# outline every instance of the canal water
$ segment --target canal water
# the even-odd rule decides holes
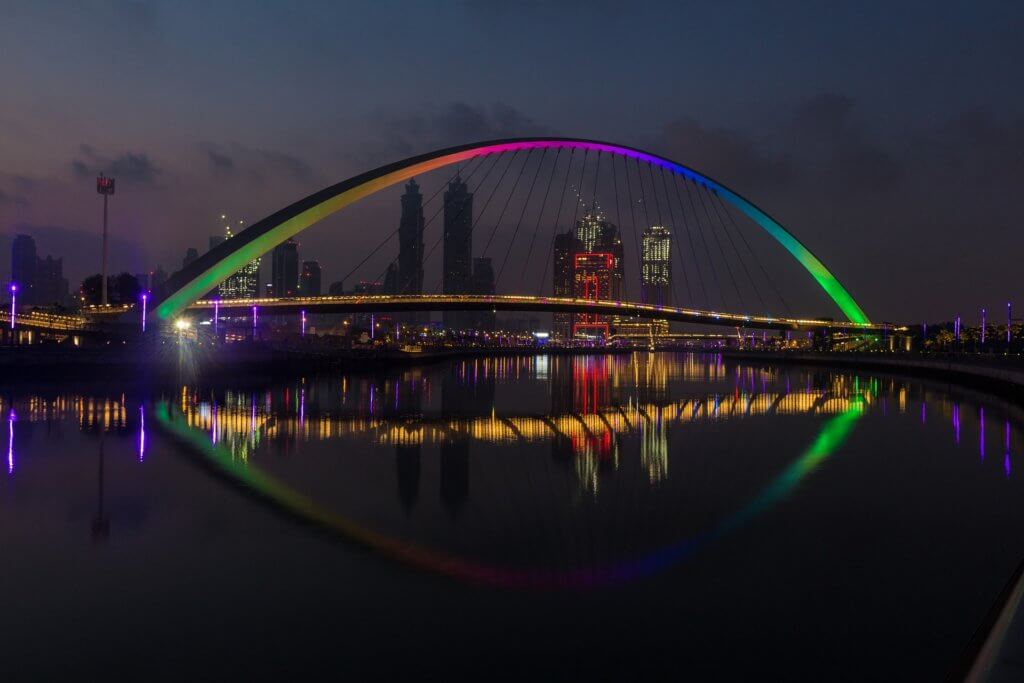
[[[991,396],[935,382],[855,371],[740,364],[715,355],[641,354],[473,358],[416,366],[141,390],[110,383],[4,388],[0,403],[3,454],[0,475],[0,639],[5,680],[83,677],[282,679],[297,677],[543,679],[589,677],[635,679],[938,680],[956,666],[971,637],[1024,553],[1024,439],[1020,409]]]

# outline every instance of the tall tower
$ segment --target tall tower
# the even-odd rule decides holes
[[[291,297],[297,295],[299,284],[299,264],[298,243],[290,238],[274,248],[272,254],[272,280],[274,295],[278,297]]]
[[[472,275],[472,243],[473,193],[469,192],[467,185],[458,174],[449,184],[444,196],[444,243],[443,266],[443,291],[447,294],[463,294],[468,292]],[[444,316],[445,327],[456,328],[464,326],[468,317],[454,311],[445,311]]]
[[[664,306],[670,304],[671,266],[670,250],[671,240],[671,233],[666,227],[655,225],[643,231],[641,246],[641,269],[642,296],[645,303]]]
[[[399,228],[399,256],[398,263],[399,273],[398,294],[418,294],[422,293],[424,275],[423,268],[424,245],[423,238],[424,224],[423,199],[416,181],[412,178],[405,188],[405,192],[401,198],[401,216]]]
[[[473,268],[471,288],[473,294],[493,295],[495,291],[495,275],[491,257],[475,257],[473,261]],[[478,330],[494,330],[496,326],[496,314],[492,311],[478,311],[473,316],[474,322],[473,327]]]

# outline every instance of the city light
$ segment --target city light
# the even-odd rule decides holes
[[[190,324],[188,320],[180,318],[175,321],[175,328],[180,331],[184,331],[190,327]]]
[[[13,282],[10,285],[11,299],[10,328],[12,331],[15,327],[16,313],[16,300],[17,284]]]
[[[301,310],[301,336],[305,337],[306,329],[306,322],[307,324],[306,314],[305,310]]]
[[[144,292],[141,297],[142,307],[141,322],[141,326],[142,332],[146,332],[147,314],[147,307],[148,295]]]

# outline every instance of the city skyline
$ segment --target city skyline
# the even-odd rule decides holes
[[[90,12],[83,7],[52,13],[30,4],[10,7],[0,32],[10,57],[0,68],[9,86],[0,117],[9,136],[0,170],[0,249],[6,252],[15,233],[33,234],[42,253],[65,253],[64,274],[73,283],[98,270],[99,208],[90,184],[99,170],[118,177],[118,194],[111,199],[111,260],[122,271],[174,270],[186,247],[204,244],[211,219],[225,210],[257,219],[296,199],[376,165],[468,140],[559,131],[651,149],[710,174],[758,201],[811,244],[878,316],[897,319],[912,315],[934,319],[981,301],[993,309],[1013,286],[1014,254],[1022,248],[1010,196],[1023,179],[1017,152],[1024,139],[1024,95],[1000,86],[1024,58],[1017,36],[1022,25],[1019,7],[983,4],[963,13],[933,12],[921,4],[837,6],[825,18],[782,6],[771,12],[748,1],[727,9],[651,3],[630,12],[602,3],[582,17],[571,7],[528,7],[512,14],[480,3],[409,7],[372,65],[358,57],[371,51],[363,25],[388,14],[385,8],[364,8],[353,23],[331,7],[325,21],[311,7],[293,10],[310,26],[343,26],[346,40],[322,43],[335,58],[324,61],[275,7],[246,8],[254,30],[268,42],[292,44],[297,53],[280,70],[270,69],[253,40],[235,40],[230,54],[195,56],[212,43],[213,26],[233,32],[231,3],[216,7],[138,3],[134,12]],[[373,231],[336,231],[326,227],[303,238],[317,254],[338,254],[323,276],[333,282],[352,266],[340,257],[373,244]],[[639,52],[627,79],[613,54],[586,38],[609,20]],[[990,273],[969,296],[947,276],[952,264],[943,246],[965,255],[964,267]],[[719,61],[707,60],[717,46],[738,40],[732,30],[757,25],[760,41]],[[920,308],[912,310],[862,270],[867,262],[877,262]],[[387,213],[367,204],[352,222],[381,228],[393,224]],[[528,29],[557,53],[524,50],[513,36]],[[666,45],[681,46],[676,58],[702,68],[674,70]],[[57,38],[44,44],[28,39],[41,24]],[[474,45],[482,56],[471,69],[460,56]],[[953,200],[964,194],[979,197],[968,212]],[[553,28],[570,16],[579,29],[563,33]],[[107,74],[100,88],[83,87],[94,73]],[[613,76],[619,92],[605,94],[603,74]],[[945,49],[960,40],[974,46],[968,54]],[[239,118],[239,102],[265,102]],[[140,57],[125,65],[116,56],[135,49]],[[579,77],[561,79],[558,60]],[[634,113],[638,103],[647,103],[641,127]],[[200,92],[223,93],[201,103]],[[295,96],[310,106],[285,106]],[[2,263],[0,278],[9,279],[9,265]]]

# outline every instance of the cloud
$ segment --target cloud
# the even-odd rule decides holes
[[[27,206],[28,202],[26,199],[20,196],[12,195],[0,189],[0,206]]]
[[[216,175],[228,178],[235,178],[258,184],[262,184],[269,180],[284,180],[307,184],[316,178],[316,174],[309,164],[296,156],[274,150],[248,147],[237,143],[219,144],[203,141],[199,146],[205,155],[210,170]]]
[[[215,172],[222,172],[229,173],[235,171],[235,163],[231,157],[213,149],[208,149],[206,152],[211,169]]]
[[[750,138],[738,131],[720,127],[708,127],[688,118],[682,118],[667,124],[657,143],[659,149],[663,149],[666,155],[735,187],[763,187],[789,183],[792,179],[793,171],[787,158],[760,147]]]
[[[72,171],[78,178],[88,178],[102,173],[114,177],[120,182],[128,184],[153,185],[161,172],[146,153],[127,152],[115,157],[108,157],[100,154],[90,145],[84,143],[79,146],[80,158],[72,159],[71,166]]]
[[[389,111],[376,111],[371,120],[371,129],[376,138],[371,155],[376,158],[395,158],[433,149],[473,141],[548,134],[551,130],[513,106],[499,102],[488,105],[475,105],[456,100],[442,106],[425,106],[412,113]]]

